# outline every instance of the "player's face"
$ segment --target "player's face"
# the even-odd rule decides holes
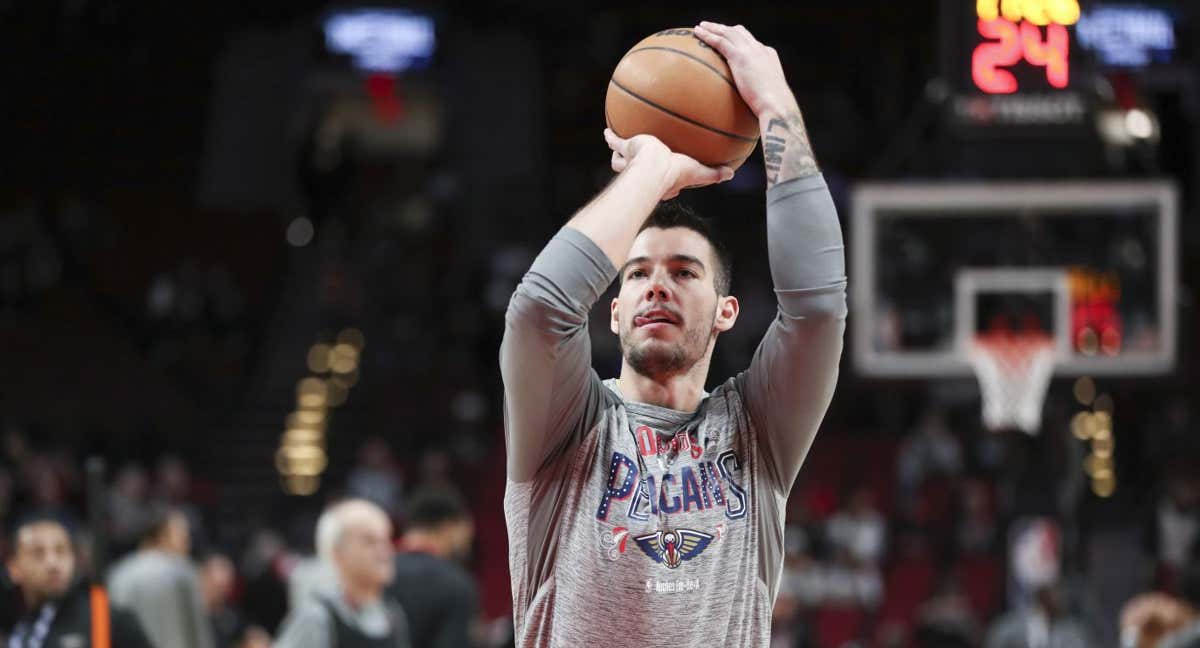
[[[14,581],[27,596],[39,601],[56,598],[64,594],[72,582],[75,568],[75,557],[73,547],[66,531],[61,525],[51,522],[40,522],[22,528],[16,539],[16,551],[9,563],[9,569]]]
[[[685,372],[708,354],[716,334],[731,327],[737,315],[736,298],[717,295],[714,280],[717,268],[714,251],[706,239],[694,230],[679,227],[666,229],[648,228],[638,235],[630,251],[629,260],[622,269],[620,294],[612,303],[610,327],[619,337],[624,358],[634,370],[645,376],[658,377]]]

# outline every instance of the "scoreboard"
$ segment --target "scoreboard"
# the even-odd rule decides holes
[[[977,33],[980,39],[971,53],[971,75],[974,86],[986,94],[1009,94],[1019,91],[1020,83],[1011,68],[1022,63],[1044,70],[1045,87],[1063,89],[1069,86],[1071,38],[1069,27],[1077,23],[1080,16],[1080,8],[1076,0],[977,0],[975,8]]]
[[[1079,0],[942,0],[941,68],[950,96],[948,119],[960,133],[976,136],[993,134],[1084,137],[1089,126],[1087,80],[1087,57],[1078,52],[1076,28],[1082,12]]]

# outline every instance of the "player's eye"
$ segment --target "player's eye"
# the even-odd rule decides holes
[[[682,269],[677,272],[677,275],[682,277],[689,278],[696,278],[697,276],[695,272],[689,269]]]
[[[631,270],[627,278],[640,278],[646,276],[645,272],[639,269]]]

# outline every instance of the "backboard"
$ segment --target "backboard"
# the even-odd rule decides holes
[[[983,182],[963,184],[866,183],[855,188],[853,204],[851,300],[855,364],[861,374],[884,377],[970,376],[963,342],[988,328],[1033,325],[1056,338],[1056,375],[1134,376],[1163,374],[1173,369],[1176,346],[1177,236],[1177,190],[1168,182]]]

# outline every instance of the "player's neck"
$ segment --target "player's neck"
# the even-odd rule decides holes
[[[680,411],[691,412],[697,409],[704,395],[704,384],[708,371],[709,359],[707,355],[686,371],[662,376],[646,376],[636,371],[626,361],[622,362],[621,373],[617,381],[619,391],[626,400],[648,404]]]

